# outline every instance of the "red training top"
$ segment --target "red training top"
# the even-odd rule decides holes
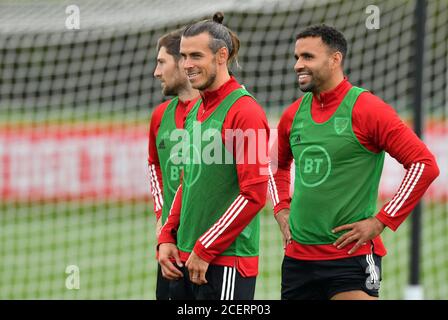
[[[415,134],[399,117],[393,108],[370,92],[364,92],[358,98],[353,108],[352,117],[352,125],[354,133],[361,144],[369,150],[376,153],[384,150],[404,166],[407,172],[397,192],[390,202],[385,204],[375,217],[391,229],[395,231],[411,212],[431,183],[439,174],[439,169],[433,155],[426,146]],[[301,97],[286,109],[282,116],[278,125],[278,155],[270,154],[273,164],[278,163],[278,169],[269,181],[269,189],[274,207],[274,215],[283,209],[290,207],[290,169],[293,158],[289,140],[292,123],[301,101]],[[329,260],[349,257],[348,251],[355,245],[356,241],[340,250],[331,244],[325,245],[305,245],[292,241],[286,248],[285,254],[293,258],[305,260]],[[335,89],[313,96],[311,111],[313,120],[319,123],[327,121],[333,114],[352,85],[345,78]],[[386,250],[379,236],[372,240],[373,252],[381,256],[385,256]],[[350,256],[368,254],[372,253],[372,246],[364,245]]]
[[[163,183],[156,143],[156,139],[161,122],[165,111],[172,99],[164,102],[155,108],[151,117],[149,134],[148,153],[148,162],[150,181],[150,190],[153,197],[154,210],[157,220],[161,217],[163,204]],[[177,129],[183,129],[185,120],[188,113],[197,101],[197,99],[190,101],[181,101],[179,98],[175,113],[175,121]]]
[[[248,160],[250,151],[247,143],[244,143],[243,155],[244,159],[243,163],[237,162],[236,167],[240,191],[239,195],[248,200],[247,204],[244,208],[215,241],[206,249],[202,243],[198,240],[193,250],[200,258],[212,264],[234,267],[246,278],[258,275],[258,257],[219,256],[225,249],[230,246],[242,231],[265,205],[267,192],[268,175],[261,175],[260,172],[268,172],[268,160],[263,163],[258,156],[255,163],[251,164]],[[264,111],[253,98],[244,95],[234,103],[228,112],[222,127],[222,138],[225,145],[225,130],[255,130],[257,137],[257,150],[263,150],[267,160],[268,152],[269,126]],[[201,93],[202,101],[198,111],[197,121],[201,122],[208,118],[229,93],[242,87],[232,76],[228,81],[215,91]],[[180,186],[176,195],[167,221],[162,229],[158,243],[176,243],[175,233],[179,224],[182,196],[182,186]],[[180,258],[184,262],[188,259],[189,253],[180,251]],[[233,143],[232,152],[235,158],[237,143]],[[259,135],[259,130],[264,131],[265,135]]]

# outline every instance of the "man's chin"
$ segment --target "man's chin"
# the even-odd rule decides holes
[[[177,92],[174,92],[176,91],[170,88],[166,88],[166,86],[162,91],[163,95],[166,96],[172,96],[177,95]]]
[[[197,84],[192,84],[192,88],[197,89],[195,90],[203,91],[207,89],[210,86],[205,83],[195,83]]]
[[[190,80],[190,84],[192,88],[198,90],[200,86],[197,82],[191,82]]]
[[[302,84],[304,85],[299,84],[299,87],[302,92],[311,92],[313,91],[315,86],[314,85],[313,83],[309,83],[307,84]]]

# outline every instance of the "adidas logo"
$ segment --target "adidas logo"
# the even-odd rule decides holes
[[[159,144],[158,148],[161,149],[165,149],[165,147],[166,149],[165,144],[163,139]]]

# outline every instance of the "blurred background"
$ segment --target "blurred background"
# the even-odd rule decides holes
[[[265,108],[271,127],[275,128],[282,111],[301,95],[293,70],[295,35],[307,25],[325,23],[340,29],[348,40],[349,48],[345,71],[351,83],[368,89],[393,106],[412,128],[418,118],[414,94],[422,88],[422,137],[437,158],[441,173],[424,198],[419,228],[421,232],[418,277],[425,299],[448,299],[448,121],[448,0],[426,0],[425,33],[416,31],[418,17],[415,13],[417,0],[290,0],[203,1],[189,0],[118,1],[114,0],[22,1],[0,1],[0,299],[154,299],[156,267],[155,252],[155,224],[147,163],[148,128],[152,109],[166,99],[161,94],[160,83],[153,78],[156,59],[156,41],[162,34],[196,20],[210,17],[218,9],[225,13],[224,23],[237,33],[241,41],[239,61],[241,67],[232,69],[235,75]],[[411,277],[411,240],[414,230],[409,219],[395,232],[384,230],[383,237],[389,253],[383,260],[383,280],[380,294],[382,299],[403,299]],[[256,288],[256,299],[280,299],[280,268],[283,255],[280,232],[272,215],[272,205],[269,200],[261,214],[260,272]],[[387,157],[381,184],[379,206],[394,195],[405,171],[395,160]],[[418,39],[423,39],[423,64],[419,67]]]

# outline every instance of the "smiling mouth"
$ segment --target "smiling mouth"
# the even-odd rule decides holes
[[[196,73],[188,73],[188,75],[187,75],[190,80],[196,78],[200,73],[198,72],[194,72]]]
[[[301,83],[308,81],[312,80],[311,79],[311,74],[307,73],[300,73],[302,74],[297,74],[298,82]]]

